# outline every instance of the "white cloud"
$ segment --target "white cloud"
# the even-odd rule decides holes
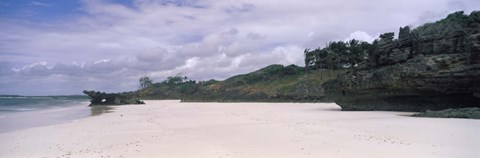
[[[311,37],[315,35],[315,32],[311,31],[313,32],[309,32],[307,36],[307,37]]]
[[[349,40],[354,39],[363,41],[372,42],[378,37],[376,36],[374,37],[365,32],[361,31],[356,31],[352,33],[351,33],[347,39],[345,40]]]
[[[139,61],[144,62],[158,62],[162,61],[165,57],[165,56],[169,54],[169,53],[166,49],[159,47],[158,48],[150,49],[140,53],[136,56]]]
[[[96,61],[95,60],[94,64],[106,63],[110,62],[110,59],[104,59]]]
[[[36,1],[32,1],[28,4],[32,6],[49,7],[53,5],[52,4],[46,3]]]
[[[351,0],[325,1],[311,0],[283,1],[261,0],[257,1],[245,0],[230,1],[200,0],[163,1],[151,0],[133,0],[132,5],[128,6],[111,1],[83,0],[79,10],[84,13],[55,21],[41,22],[0,17],[0,75],[0,91],[8,93],[29,94],[46,94],[79,93],[85,88],[112,91],[125,91],[137,88],[137,78],[144,75],[150,75],[158,81],[168,76],[182,72],[194,79],[224,79],[230,76],[251,71],[272,64],[294,64],[303,65],[303,48],[323,47],[327,42],[354,38],[371,42],[380,33],[397,31],[400,26],[415,25],[440,18],[457,9],[463,9],[468,12],[480,5],[480,1],[470,0],[459,1],[443,0],[407,1],[383,0],[375,0],[367,2]],[[44,84],[52,90],[43,93],[42,88],[30,89],[34,83]]]

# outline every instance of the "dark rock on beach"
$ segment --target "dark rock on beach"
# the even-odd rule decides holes
[[[86,91],[86,90],[82,92],[87,95],[91,98],[91,104],[88,106],[107,105],[117,105],[136,104],[145,104],[144,102],[132,96],[125,93],[108,93],[96,91]]]
[[[449,109],[438,111],[434,111],[428,110],[425,112],[424,112],[412,115],[414,116],[417,117],[424,117],[443,118],[457,118],[476,119],[480,119],[480,108],[476,107],[472,107],[474,108],[465,108],[453,109]]]

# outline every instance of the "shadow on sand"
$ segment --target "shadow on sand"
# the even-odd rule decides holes
[[[113,112],[113,110],[114,108],[110,106],[92,106],[91,108],[90,106],[91,114],[89,115],[93,116],[97,116],[105,113],[109,113]]]

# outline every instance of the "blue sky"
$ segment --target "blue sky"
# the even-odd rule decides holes
[[[462,10],[468,13],[479,8],[480,2],[476,0],[403,0],[373,0],[366,2],[351,0],[301,0],[289,1],[259,0],[255,1],[247,0],[226,1],[214,0],[184,0],[180,1],[168,0],[1,0],[0,8],[0,94],[40,95],[79,94],[85,89],[100,90],[110,92],[128,91],[138,89],[138,78],[144,75],[150,76],[156,81],[160,81],[169,76],[181,73],[197,80],[224,79],[233,75],[249,72],[271,64],[295,64],[303,66],[303,49],[320,47],[333,40],[345,40],[353,38],[371,41],[381,33],[398,31],[399,27],[409,25],[414,27],[420,24],[437,20],[452,12]]]
[[[37,0],[33,1],[29,0],[2,0],[0,3],[1,8],[0,10],[0,14],[3,18],[20,19],[39,22],[45,22],[57,20],[60,18],[65,18],[65,16],[70,16],[77,15],[83,13],[79,10],[80,6],[80,2],[76,0]]]

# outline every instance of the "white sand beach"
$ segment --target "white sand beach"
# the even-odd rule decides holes
[[[389,157],[408,158],[477,158],[480,154],[480,120],[425,118],[418,118],[403,116],[410,113],[394,112],[349,112],[339,111],[340,107],[334,104],[312,103],[180,103],[176,101],[147,101],[145,105],[119,106],[114,108],[112,113],[84,118],[61,124],[24,129],[0,134],[0,157],[5,158],[28,157],[73,157],[84,158],[88,157],[119,158],[125,157],[208,158],[277,158],[284,157],[299,158],[303,157],[356,158]]]

